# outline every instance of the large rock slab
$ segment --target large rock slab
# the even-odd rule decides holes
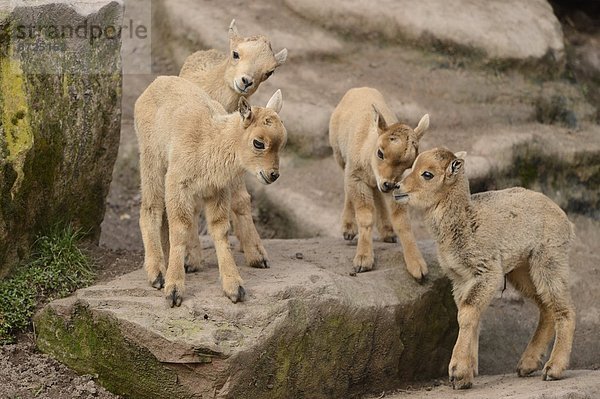
[[[187,296],[180,308],[166,309],[163,293],[149,287],[142,269],[108,283],[80,290],[73,297],[53,302],[36,316],[35,325],[39,348],[80,372],[98,375],[100,382],[112,391],[133,398],[184,398],[193,397],[254,398],[343,398],[375,390],[394,388],[403,382],[444,376],[457,332],[456,315],[448,280],[442,277],[434,259],[432,242],[422,246],[432,274],[424,286],[416,283],[405,270],[399,245],[376,244],[377,265],[374,271],[354,277],[349,275],[355,248],[333,239],[265,241],[271,259],[272,269],[260,270],[241,267],[248,297],[245,303],[233,304],[222,294],[213,249],[208,250],[205,270],[187,277]],[[237,264],[243,264],[243,257],[236,253]]]
[[[174,59],[181,66],[187,56],[198,50],[214,48],[225,52],[229,52],[228,27],[234,17],[241,35],[246,36],[261,34],[269,37],[276,52],[285,46],[289,51],[288,60],[325,55],[332,55],[344,52],[343,43],[328,31],[312,24],[297,15],[278,2],[254,2],[242,5],[234,0],[225,0],[217,2],[199,2],[192,0],[161,0],[153,4],[158,29]]]
[[[564,46],[562,29],[549,3],[545,0],[536,0],[524,2],[518,0],[481,2],[466,0],[449,2],[442,0],[379,0],[375,2],[368,0],[339,0],[324,2],[317,0],[284,0],[285,4],[293,10],[309,19],[320,23],[327,27],[336,29],[346,34],[371,36],[375,34],[385,39],[394,41],[405,40],[429,43],[437,41],[474,52],[479,52],[491,59],[534,60],[545,58],[550,61],[562,62],[564,58]]]
[[[55,224],[74,224],[95,239],[99,237],[105,202],[119,141],[121,85],[120,38],[115,34],[122,23],[123,5],[121,1],[100,0],[94,2],[72,1],[11,1],[0,4],[0,277],[7,273],[12,265],[25,256],[34,237]]]

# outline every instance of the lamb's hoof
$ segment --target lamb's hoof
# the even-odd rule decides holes
[[[373,269],[374,263],[374,259],[372,256],[364,255],[356,255],[354,259],[354,272],[357,273],[361,273],[369,271]]]
[[[517,367],[517,375],[520,377],[525,377],[530,376],[534,372],[540,369],[542,365],[541,361],[537,361],[533,359],[529,358],[520,361]]]
[[[249,264],[250,267],[261,269],[265,269],[270,268],[269,264],[267,259],[258,259],[260,260],[252,261]]]
[[[186,264],[184,265],[185,273],[194,273],[201,269],[200,268],[199,266],[195,266],[190,264]]]
[[[471,380],[465,379],[459,379],[456,377],[452,376],[451,378],[450,376],[450,385],[451,383],[453,389],[455,390],[460,389],[471,389],[473,384]]]
[[[236,293],[227,295],[232,302],[234,303],[243,302],[245,299],[246,293],[245,289],[241,286],[239,286]]]
[[[420,284],[424,283],[429,273],[427,266],[424,261],[423,262],[411,263],[407,263],[407,270],[412,277]]]
[[[165,281],[161,271],[155,279],[151,284],[152,287],[159,290],[163,288]]]
[[[468,389],[472,387],[473,383],[473,370],[468,367],[461,367],[459,363],[452,363],[456,364],[449,367],[449,381],[453,388],[454,389]]]
[[[545,381],[559,380],[562,379],[562,371],[564,370],[557,369],[550,365],[546,365],[543,370],[542,375],[542,379]]]
[[[416,282],[420,284],[424,284],[428,279],[428,273],[421,273],[420,277],[416,278],[415,277]]]
[[[349,241],[351,241],[356,237],[357,233],[355,232],[348,232],[348,231],[343,233],[344,240]]]
[[[175,307],[175,306],[179,307],[181,305],[183,297],[182,296],[178,289],[174,287],[168,292],[166,296],[167,306],[171,308]]]
[[[190,251],[186,256],[184,262],[184,268],[186,273],[193,273],[202,269],[202,253],[199,246]]]
[[[390,235],[383,237],[383,242],[388,243],[397,243],[398,241],[398,239],[396,235],[394,234],[395,235]]]

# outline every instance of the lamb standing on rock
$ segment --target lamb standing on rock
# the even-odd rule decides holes
[[[223,289],[226,295],[234,302],[243,300],[245,293],[242,280],[229,247],[228,236],[232,185],[244,171],[249,171],[267,185],[279,178],[279,153],[287,140],[287,133],[278,115],[282,105],[281,91],[277,91],[264,108],[251,108],[246,99],[240,98],[239,113],[227,114],[222,106],[194,84],[180,77],[159,77],[148,87],[135,104],[135,125],[139,143],[142,196],[140,223],[145,252],[145,265],[150,283],[157,288],[164,286],[169,306],[180,306],[184,292],[185,262],[186,253],[195,253],[200,256],[201,247],[189,247],[197,242],[196,219],[203,203],[209,232],[214,241]],[[165,207],[168,224],[163,223]]]
[[[469,388],[478,372],[478,347],[480,318],[505,276],[524,296],[534,300],[540,311],[538,326],[517,367],[518,376],[525,376],[540,369],[545,352],[555,333],[556,337],[550,357],[543,369],[543,380],[559,379],[569,362],[575,326],[575,313],[570,294],[568,274],[568,258],[574,234],[572,225],[563,211],[554,203],[542,194],[521,188],[514,188],[471,195],[463,166],[465,153],[454,154],[446,149],[434,149],[419,155],[411,171],[394,192],[395,201],[424,209],[427,223],[438,244],[438,256],[441,267],[452,281],[454,298],[458,308],[459,333],[449,366],[449,377],[454,388]]]
[[[419,141],[429,126],[429,116],[425,114],[414,131],[408,126],[398,123],[395,116],[387,105],[380,92],[375,89],[363,87],[349,90],[335,109],[330,119],[329,136],[335,159],[344,171],[345,203],[342,219],[343,236],[347,240],[352,240],[358,232],[358,243],[357,252],[353,262],[356,273],[373,269],[374,259],[372,244],[372,233],[374,214],[378,216],[378,230],[385,242],[396,242],[394,230],[398,233],[404,252],[404,257],[408,271],[415,279],[420,280],[428,274],[427,266],[417,245],[411,227],[407,207],[393,202],[390,195],[383,195],[392,191],[406,169],[410,168],[418,153]]]
[[[230,52],[228,56],[217,50],[199,51],[189,56],[181,69],[180,76],[194,83],[204,90],[212,99],[220,103],[227,112],[234,112],[241,97],[249,97],[257,90],[260,84],[268,79],[278,67],[284,64],[287,58],[287,49],[282,50],[274,55],[269,39],[261,35],[246,37],[239,36],[234,19],[229,26]],[[268,267],[268,256],[252,219],[251,198],[241,174],[232,185],[232,216],[234,228],[245,256],[246,262],[249,266],[261,268]],[[189,271],[199,269],[199,255],[190,252],[187,263]],[[189,238],[195,241],[190,247],[195,248],[200,245],[198,234]],[[195,217],[196,231],[198,217]]]
[[[267,37],[260,35],[245,37],[240,36],[234,19],[229,26],[229,36],[230,52],[228,56],[217,50],[198,51],[188,57],[184,63],[179,76],[184,78],[198,85],[214,100],[218,102],[229,112],[235,111],[240,97],[249,97],[258,89],[259,85],[273,75],[276,69],[285,63],[288,52],[285,48],[274,55],[270,41]]]

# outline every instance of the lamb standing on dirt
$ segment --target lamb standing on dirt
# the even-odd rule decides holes
[[[246,37],[239,36],[234,19],[229,26],[229,34],[230,52],[228,56],[217,50],[199,51],[189,56],[181,69],[180,76],[196,84],[206,92],[212,99],[220,103],[227,112],[234,112],[241,97],[249,97],[256,91],[261,83],[265,81],[274,73],[275,69],[284,64],[287,57],[287,49],[283,49],[276,54],[273,53],[269,39],[261,35]],[[234,228],[245,256],[246,262],[249,266],[261,268],[268,267],[268,257],[252,219],[251,197],[246,188],[242,174],[232,185],[232,216]],[[198,253],[190,253],[187,260],[188,270],[193,271],[200,267]],[[196,248],[200,245],[198,234],[190,238],[196,242],[189,247]],[[196,230],[198,218],[195,218]]]
[[[555,333],[556,337],[550,357],[543,369],[543,380],[559,379],[569,362],[575,326],[575,310],[571,299],[568,277],[568,258],[574,234],[572,225],[563,211],[554,203],[542,194],[521,188],[514,188],[471,195],[463,166],[465,153],[454,154],[446,149],[434,149],[419,155],[411,171],[394,192],[394,200],[424,210],[427,223],[438,244],[438,256],[441,266],[453,283],[453,295],[458,308],[459,333],[449,366],[449,377],[454,388],[469,388],[478,372],[478,347],[480,318],[505,276],[524,296],[534,300],[540,311],[538,326],[517,367],[518,376],[526,376],[541,368],[545,352]]]
[[[279,176],[279,152],[286,143],[287,133],[278,115],[282,105],[281,92],[277,90],[265,108],[251,108],[246,99],[240,98],[239,113],[227,114],[222,106],[194,84],[180,77],[159,77],[148,87],[135,104],[135,125],[139,143],[142,196],[140,223],[145,252],[145,266],[150,283],[157,288],[164,286],[169,306],[180,306],[184,292],[185,262],[186,253],[195,252],[200,256],[200,247],[189,247],[197,242],[196,219],[203,203],[209,232],[214,241],[222,284],[225,293],[234,303],[243,300],[245,293],[242,280],[229,247],[228,236],[232,185],[244,171],[249,171],[265,184],[273,183]],[[168,225],[163,223],[165,206]]]
[[[398,233],[404,252],[404,257],[408,271],[415,279],[420,280],[428,274],[427,266],[417,245],[411,227],[407,207],[393,202],[390,195],[383,195],[392,191],[406,169],[410,168],[418,153],[419,141],[429,126],[429,116],[425,114],[414,131],[408,126],[398,123],[396,117],[389,108],[380,92],[375,89],[363,87],[349,90],[335,109],[330,120],[329,137],[335,159],[344,171],[345,203],[342,218],[343,237],[347,240],[352,240],[358,232],[358,243],[357,252],[353,262],[355,271],[360,272],[371,270],[374,264],[374,257],[372,243],[372,233],[374,214],[378,216],[378,231],[385,242],[396,242],[394,230]]]

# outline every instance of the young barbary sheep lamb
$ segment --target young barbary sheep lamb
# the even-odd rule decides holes
[[[230,113],[235,111],[241,97],[249,97],[257,90],[260,84],[268,79],[278,67],[285,63],[287,56],[287,48],[274,54],[269,39],[262,35],[243,37],[239,35],[234,19],[229,26],[229,37],[230,51],[228,56],[217,50],[198,51],[187,58],[180,72],[180,76],[194,83],[204,90],[212,99],[218,102]],[[268,257],[252,219],[251,199],[241,174],[232,184],[232,216],[234,228],[245,256],[246,262],[249,266],[261,268],[268,267]],[[188,254],[186,264],[188,272],[200,269],[199,256],[195,251]],[[189,246],[196,249],[200,244],[199,236],[195,234],[189,238],[195,242]],[[197,217],[195,223],[197,231]]]
[[[273,75],[276,69],[285,63],[288,52],[285,48],[274,55],[270,41],[267,37],[260,35],[244,37],[239,34],[234,19],[229,26],[229,37],[230,53],[226,55],[217,50],[198,51],[188,57],[185,61],[179,76],[184,78],[198,85],[214,100],[220,103],[228,113],[235,111],[240,97],[249,97],[258,89],[259,85]]]
[[[355,272],[372,270],[374,263],[372,236],[374,216],[378,217],[377,226],[382,239],[387,242],[396,242],[395,230],[400,238],[408,271],[415,279],[420,280],[428,274],[427,266],[417,245],[411,227],[407,207],[393,202],[388,194],[395,188],[405,170],[411,166],[418,153],[419,141],[429,126],[429,116],[425,115],[414,130],[408,126],[397,122],[396,118],[387,105],[381,93],[375,89],[364,87],[349,90],[335,109],[330,120],[329,137],[336,161],[344,171],[345,203],[342,218],[343,237],[347,240],[352,240],[358,232],[358,242],[357,251],[353,262]]]
[[[575,326],[575,313],[570,294],[568,275],[568,258],[574,234],[572,225],[563,211],[543,194],[520,188],[514,188],[471,195],[464,169],[465,152],[455,154],[445,149],[434,149],[419,155],[411,171],[402,181],[393,196],[396,201],[424,210],[427,223],[437,242],[440,265],[452,282],[454,298],[458,308],[459,333],[449,366],[449,377],[454,388],[469,388],[478,372],[478,347],[480,318],[505,276],[525,297],[533,299],[540,311],[538,326],[517,366],[518,376],[526,376],[541,368],[545,352],[555,333],[554,346],[542,374],[544,380],[559,379],[569,362]]]
[[[246,170],[266,184],[274,182],[279,176],[279,152],[286,143],[287,133],[278,115],[282,105],[281,92],[277,90],[265,108],[251,107],[245,98],[240,98],[239,112],[227,114],[222,106],[194,84],[180,77],[159,77],[148,87],[135,104],[135,125],[139,143],[142,196],[140,223],[145,252],[145,266],[150,284],[159,289],[164,285],[167,300],[170,306],[180,306],[184,293],[184,264],[186,253],[195,252],[200,256],[201,247],[189,248],[197,242],[190,236],[197,236],[195,221],[203,204],[209,232],[215,244],[223,290],[234,303],[244,299],[243,283],[228,244],[229,217],[232,199],[231,185]],[[165,207],[168,226],[163,221]]]

